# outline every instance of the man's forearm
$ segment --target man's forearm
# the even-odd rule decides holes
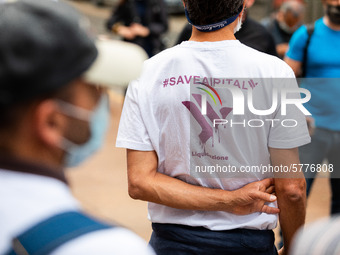
[[[275,173],[275,189],[278,200],[278,204],[280,211],[279,218],[284,240],[285,255],[287,254],[293,237],[295,233],[305,222],[306,206],[306,184],[304,176],[302,172],[290,173],[283,173]],[[269,148],[272,164],[274,166],[289,166],[292,164],[299,164],[298,148],[290,149],[277,149]]]
[[[277,198],[271,194],[274,190],[273,183],[273,179],[268,179],[248,184],[237,190],[231,191],[227,191],[220,189],[209,188],[190,184],[170,176],[157,172],[158,160],[156,153],[153,151],[148,152],[128,150],[128,173],[129,193],[132,198],[156,203],[179,209],[210,211],[225,211],[241,215],[248,214],[255,212],[278,213],[278,209],[265,205],[265,202],[273,202]]]
[[[288,252],[290,245],[294,235],[299,228],[303,226],[305,222],[306,208],[306,195],[304,191],[302,195],[296,195],[290,194],[286,192],[281,192],[279,189],[276,193],[278,200],[278,205],[280,209],[279,219],[283,235],[285,249],[286,253]],[[304,183],[304,180],[300,182]]]
[[[133,184],[129,186],[129,194],[134,198],[165,205],[179,209],[215,211],[227,211],[232,212],[233,208],[233,192],[219,189],[214,189],[192,185],[175,178],[156,172],[153,177],[148,177],[142,182],[144,183],[139,182],[138,186]]]

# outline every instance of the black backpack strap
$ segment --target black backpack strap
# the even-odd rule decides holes
[[[59,214],[51,217],[37,224],[13,240],[12,245],[12,249],[7,255],[45,255],[50,253],[63,244],[76,238],[94,231],[108,229],[114,227],[96,221],[82,213],[73,211]]]
[[[308,49],[312,35],[313,35],[315,28],[315,23],[311,23],[313,24],[308,24],[306,25],[308,36],[304,50],[303,60],[302,65],[302,72],[301,77],[306,77],[306,70],[308,54]]]

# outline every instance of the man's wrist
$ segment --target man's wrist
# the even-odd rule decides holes
[[[219,210],[228,212],[233,213],[233,206],[235,197],[235,193],[232,191],[220,190],[219,199],[219,201],[217,202],[219,209]]]

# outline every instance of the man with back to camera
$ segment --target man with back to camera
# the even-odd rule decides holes
[[[0,111],[0,199],[1,203],[0,216],[0,254],[154,254],[140,238],[122,227],[103,224],[83,214],[78,201],[72,196],[62,169],[78,165],[96,151],[102,144],[110,117],[108,96],[105,89],[93,84],[102,81],[103,71],[112,70],[110,84],[120,80],[121,69],[130,67],[119,51],[136,51],[135,46],[105,42],[98,42],[100,56],[95,63],[98,53],[93,41],[83,27],[86,23],[73,8],[60,1],[30,0],[6,1],[0,4]],[[118,69],[111,70],[107,65],[106,57],[110,55],[112,66],[119,62]],[[137,58],[137,53],[130,53]],[[143,62],[135,58],[134,61]]]
[[[216,155],[228,155],[224,158],[230,166],[264,165],[285,166],[299,163],[297,147],[308,143],[310,139],[303,114],[295,108],[285,117],[299,119],[299,126],[286,130],[280,126],[259,128],[219,128],[215,131],[209,128],[209,121],[199,110],[195,111],[199,106],[190,100],[191,83],[202,78],[208,82],[211,78],[233,78],[237,77],[268,78],[286,78],[294,80],[293,89],[297,88],[294,73],[281,59],[259,52],[246,46],[235,40],[234,33],[240,28],[245,1],[200,0],[184,0],[188,17],[193,25],[193,32],[190,40],[165,51],[146,61],[141,77],[130,84],[125,101],[117,139],[117,146],[127,148],[127,154],[129,193],[132,198],[148,201],[149,217],[152,222],[153,232],[150,242],[157,254],[277,254],[272,229],[276,227],[277,221],[275,197],[261,195],[260,190],[270,192],[270,177],[279,177],[279,175],[269,175],[261,176],[251,173],[244,179],[220,178],[214,175],[209,178],[195,177],[190,170],[190,163],[204,162],[206,166],[218,163]],[[297,178],[275,178],[275,191],[280,212],[279,217],[283,232],[285,247],[279,253],[285,255],[295,231],[304,224],[305,214],[305,182],[303,175],[299,173]],[[265,88],[258,86],[253,89],[265,110],[271,107],[267,97],[272,92],[270,87]],[[199,138],[190,133],[191,126],[202,131]],[[280,112],[274,112],[271,117],[281,120]],[[194,153],[191,143],[195,145],[194,149],[205,151],[201,153]],[[221,139],[213,143],[214,134]],[[199,102],[203,97],[195,97]],[[228,107],[233,106],[229,100]],[[222,97],[223,105],[226,101]]]
[[[289,44],[289,49],[286,55],[285,60],[291,67],[297,75],[302,75],[308,79],[303,80],[301,86],[309,90],[312,95],[312,99],[306,104],[306,108],[311,112],[315,122],[315,129],[313,134],[311,143],[300,148],[300,153],[301,163],[312,165],[321,165],[324,159],[328,159],[329,167],[332,167],[330,182],[332,194],[331,211],[332,215],[340,213],[340,161],[339,157],[340,149],[340,109],[339,98],[340,88],[339,84],[340,72],[340,0],[324,0],[325,15],[314,23],[311,35],[308,35],[307,27],[303,26],[295,32]],[[309,194],[316,174],[316,172],[306,168],[307,195]]]

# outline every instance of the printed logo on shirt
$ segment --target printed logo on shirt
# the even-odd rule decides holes
[[[191,155],[194,157],[207,157],[218,160],[228,160],[228,155],[218,155],[206,152],[206,145],[210,148],[215,147],[215,143],[228,142],[223,140],[224,133],[233,128],[273,128],[279,125],[283,128],[293,128],[298,126],[301,119],[294,119],[295,115],[289,114],[289,111],[299,112],[307,116],[312,114],[302,105],[310,100],[311,96],[309,91],[305,89],[297,87],[295,79],[239,79],[195,78],[197,76],[190,76],[191,84],[190,90],[191,97],[191,101],[183,101],[182,103],[191,114],[194,120],[200,126],[200,131],[196,132],[203,151],[192,150]],[[246,83],[248,85],[250,89],[246,88]],[[300,98],[301,93],[304,97]]]
[[[234,86],[238,88],[244,90],[253,89],[259,84],[253,81],[253,79],[249,79],[248,81],[239,79],[232,79],[228,78],[226,79],[212,78],[190,75],[181,75],[177,77],[169,77],[165,79],[164,80],[162,84],[163,88],[167,88],[179,86],[184,85],[190,85],[191,83],[196,84],[203,84],[211,86],[220,86],[227,85]]]

